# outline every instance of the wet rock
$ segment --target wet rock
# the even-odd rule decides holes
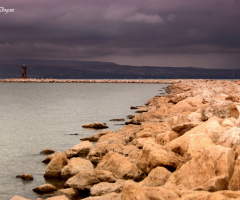
[[[58,190],[57,189],[55,186],[54,186],[50,184],[45,184],[40,186],[39,186],[33,189],[33,191],[40,194],[51,193]]]
[[[40,154],[44,155],[48,155],[53,153],[56,152],[50,149],[45,149],[40,152]]]
[[[114,132],[112,131],[102,131],[104,132],[97,133],[92,136],[84,138],[79,139],[83,141],[97,142],[99,138],[107,134],[110,134]]]
[[[24,180],[30,181],[33,180],[33,176],[31,174],[27,174],[25,173],[21,175],[17,175],[16,178],[20,178]]]
[[[67,165],[65,165],[61,171],[61,176],[62,178],[67,179],[77,174],[81,171],[89,171],[94,169],[93,165],[89,160],[78,158],[71,158]]]
[[[164,146],[157,144],[151,140],[148,140],[145,144],[142,150],[142,154],[140,158],[137,163],[137,167],[147,174],[153,169],[156,167],[161,166],[162,166],[170,170],[170,171],[174,171],[181,163],[182,162],[182,158],[178,155],[172,152]]]
[[[46,167],[44,177],[59,177],[61,176],[61,172],[64,166],[67,165],[67,159],[66,155],[61,152],[57,151],[59,152],[56,152],[54,156],[50,162]]]
[[[123,180],[119,180],[114,183],[109,183],[105,182],[99,183],[95,185],[92,187],[91,187],[90,191],[90,195],[95,196],[100,196],[114,192],[116,193],[120,193],[122,190],[124,183],[124,181]]]
[[[97,165],[96,169],[103,170],[107,170],[115,174],[116,176],[117,177],[123,179],[129,179],[140,180],[143,175],[143,173],[138,169],[136,165],[133,164],[124,156],[114,152],[110,152],[104,156],[101,162]]]
[[[96,123],[89,124],[85,124],[81,126],[84,128],[88,128],[99,129],[104,129],[109,127],[105,124],[107,123],[94,122]]]
[[[108,171],[104,170],[99,170],[95,169],[87,172],[83,171],[82,171],[78,173],[78,174],[67,180],[67,181],[65,184],[66,187],[69,187],[80,190],[85,190],[85,189],[89,190],[92,186],[101,182],[108,182],[112,183],[117,181],[117,180],[116,176],[112,173]]]
[[[163,186],[165,184],[172,173],[165,168],[163,167],[157,167],[153,169],[144,180],[139,183],[141,187],[142,186],[149,187],[154,187]]]
[[[92,144],[88,141],[84,141],[82,142],[79,144],[78,144],[71,148],[66,151],[65,152],[65,156],[66,154],[67,158],[69,158],[77,156],[81,156],[83,154],[88,154],[91,148],[92,148]]]

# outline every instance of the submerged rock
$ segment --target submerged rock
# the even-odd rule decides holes
[[[33,180],[33,176],[31,174],[27,174],[25,173],[21,175],[17,175],[16,178],[20,178],[24,180],[30,181]]]
[[[45,149],[41,151],[40,154],[45,155],[51,154],[55,152],[56,151],[54,151],[50,149]]]
[[[39,186],[33,189],[33,191],[40,194],[51,193],[58,190],[57,189],[55,186],[54,186],[50,184],[45,184],[40,186]]]

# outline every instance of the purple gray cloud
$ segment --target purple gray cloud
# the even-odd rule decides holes
[[[0,11],[0,59],[7,58],[24,58],[88,60],[111,61],[121,64],[164,66],[188,66],[218,68],[240,68],[240,4],[238,0],[160,0],[62,0],[40,1],[26,0],[6,0],[0,2],[0,7],[14,9],[14,12],[6,14]]]

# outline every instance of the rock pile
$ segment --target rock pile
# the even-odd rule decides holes
[[[240,199],[240,143],[240,120],[239,116],[240,102],[240,81],[217,80],[176,80],[174,84],[169,87],[171,94],[164,96],[157,96],[149,100],[141,110],[145,110],[128,121],[124,127],[114,132],[110,131],[101,132],[91,137],[82,139],[96,142],[95,145],[89,147],[89,151],[84,162],[79,157],[77,145],[64,153],[57,152],[47,166],[45,175],[54,177],[67,178],[65,188],[77,192],[81,197],[81,193],[88,191],[90,196],[83,200],[97,200],[101,199],[108,200],[187,200]],[[94,169],[92,163],[96,165]]]

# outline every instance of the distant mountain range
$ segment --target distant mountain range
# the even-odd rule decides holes
[[[27,76],[31,78],[43,78],[66,79],[240,79],[240,69],[209,69],[190,67],[158,67],[144,66],[140,67],[136,66],[119,65],[114,63],[108,62],[79,61],[53,60],[24,59],[16,59],[14,60],[0,60],[0,79],[11,78],[17,78],[21,77],[22,71],[21,65],[24,64],[28,65],[27,72]]]

